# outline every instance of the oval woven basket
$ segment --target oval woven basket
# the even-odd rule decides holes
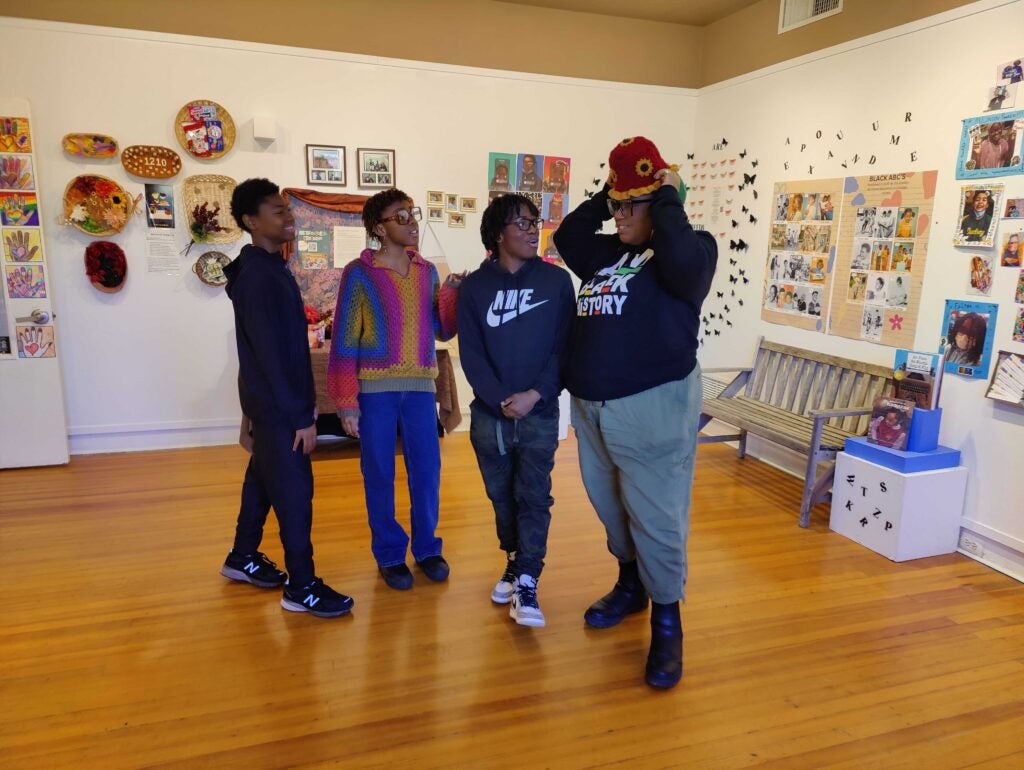
[[[193,241],[197,243],[210,244],[222,244],[231,243],[241,238],[241,232],[230,213],[230,206],[232,194],[236,186],[235,179],[222,175],[204,174],[187,177],[183,182],[182,193],[185,211]],[[222,229],[216,231],[200,232],[202,215],[204,205],[206,213],[214,217],[218,226]]]
[[[180,109],[175,119],[175,134],[183,149],[194,157],[206,160],[219,158],[231,150],[236,140],[236,128],[232,117],[224,107],[213,101],[200,99],[191,101]],[[190,126],[196,126],[199,135],[186,129]],[[202,130],[198,130],[198,122],[203,124]]]
[[[160,146],[140,145],[134,145],[125,148],[121,155],[121,162],[126,171],[138,177],[158,179],[164,179],[172,177],[178,174],[183,166],[180,156],[172,149]]]
[[[116,181],[100,175],[87,174],[78,176],[71,180],[66,187],[63,200],[63,217],[65,222],[92,236],[103,237],[115,234],[123,230],[135,208],[136,202]]]

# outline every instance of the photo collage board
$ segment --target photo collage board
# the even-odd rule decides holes
[[[810,330],[823,331],[828,317],[837,234],[838,215],[842,194],[842,179],[782,182],[775,185],[772,199],[772,221],[770,227],[768,256],[766,261],[761,318],[770,322]]]
[[[920,306],[920,296],[932,223],[937,171],[925,171],[851,177],[845,179],[835,274],[836,278],[828,333],[854,339],[861,339],[893,347],[912,348]]]
[[[562,265],[562,260],[553,241],[554,233],[570,209],[569,192],[571,161],[569,157],[526,153],[489,152],[487,183],[489,200],[506,193],[515,192],[530,198],[539,210],[542,221],[538,253],[546,261]]]
[[[0,290],[0,360],[15,359],[52,358],[56,356],[55,338],[47,279],[31,124],[27,114],[0,115],[0,224],[2,228],[2,260],[3,286]]]

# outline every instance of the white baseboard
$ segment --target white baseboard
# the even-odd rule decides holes
[[[240,417],[199,420],[173,421],[147,423],[95,425],[70,427],[68,433],[70,453],[74,455],[143,451],[232,444],[238,441]]]

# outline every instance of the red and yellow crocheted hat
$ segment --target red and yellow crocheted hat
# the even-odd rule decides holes
[[[647,195],[659,189],[663,181],[654,178],[655,173],[666,168],[678,172],[679,166],[665,161],[652,141],[642,136],[637,136],[624,139],[612,149],[609,158],[609,181],[611,188],[608,194],[610,198],[621,200]]]

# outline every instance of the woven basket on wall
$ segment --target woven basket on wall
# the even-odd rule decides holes
[[[182,194],[185,212],[194,242],[208,244],[222,244],[231,243],[241,238],[241,232],[230,213],[230,206],[232,194],[236,186],[236,181],[227,176],[203,174],[188,177],[183,181]],[[217,223],[223,230],[209,233],[204,237],[198,234],[194,228],[196,221],[196,208],[205,205],[210,212],[218,207]]]
[[[175,119],[175,134],[183,149],[192,156],[204,160],[211,160],[221,157],[231,150],[236,140],[236,128],[232,118],[225,108],[213,101],[200,99],[191,101],[180,109]],[[218,151],[212,151],[208,154],[196,154],[187,137],[183,126],[192,121],[190,111],[193,106],[206,107],[212,107],[216,112],[216,120],[220,122],[223,135],[223,149]]]

